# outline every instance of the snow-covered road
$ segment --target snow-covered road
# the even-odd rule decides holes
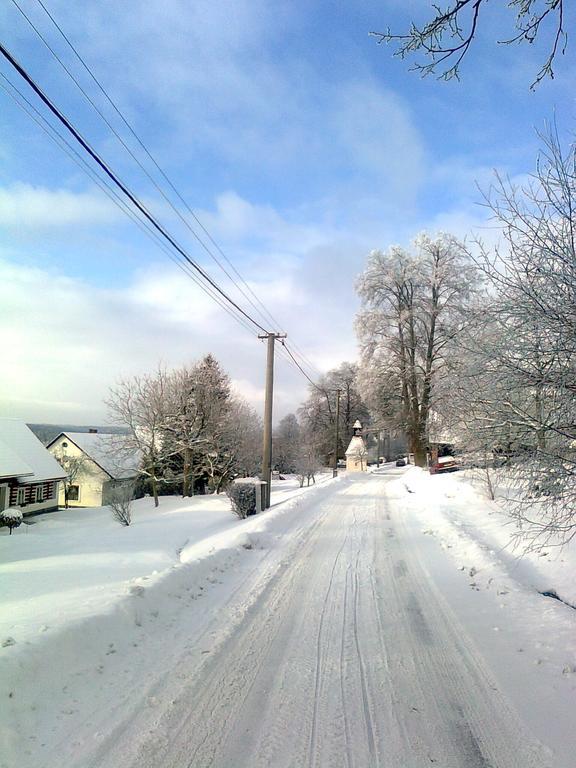
[[[154,718],[136,715],[104,742],[90,760],[91,767],[178,768],[343,767],[417,768],[434,765],[444,768],[525,768],[552,765],[545,749],[536,744],[500,691],[475,644],[432,581],[402,519],[402,509],[387,500],[386,489],[392,474],[360,476],[338,486],[317,505],[312,523],[270,573],[257,600],[245,611],[234,605],[236,592],[202,640],[204,650],[186,670],[186,658],[174,659],[174,679],[180,682],[169,697],[159,691]]]

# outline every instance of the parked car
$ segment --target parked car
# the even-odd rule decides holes
[[[406,466],[406,462],[405,458],[398,458],[395,463],[395,464],[397,467]]]
[[[444,472],[450,472],[457,471],[460,467],[458,461],[452,456],[442,456],[437,459],[436,462],[430,464],[429,469],[430,474],[436,474]]]

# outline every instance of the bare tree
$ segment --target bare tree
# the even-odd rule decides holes
[[[154,375],[137,376],[120,381],[118,385],[111,388],[109,396],[106,401],[111,419],[127,428],[127,433],[118,435],[114,441],[118,451],[127,455],[141,454],[142,458],[140,473],[150,481],[155,506],[159,505],[158,494],[158,483],[160,478],[161,464],[165,448],[165,427],[167,415],[168,375],[165,369],[160,367]]]
[[[305,481],[308,487],[311,482],[315,485],[315,476],[321,468],[321,457],[318,445],[311,439],[305,440],[300,445],[297,462],[297,471],[300,487],[303,487]]]
[[[112,511],[114,519],[127,528],[132,522],[132,503],[134,492],[133,484],[126,482],[117,484],[117,486],[110,490],[108,505]]]
[[[320,378],[316,386],[310,388],[310,395],[298,411],[299,418],[305,439],[313,440],[326,464],[333,455],[336,414],[336,390],[340,389],[339,456],[342,456],[352,432],[352,426],[357,418],[365,424],[369,421],[369,411],[358,390],[358,365],[344,361],[338,368],[331,370]]]
[[[273,453],[274,465],[279,472],[288,473],[295,473],[301,437],[301,429],[296,416],[292,413],[286,415],[279,423],[274,433],[273,440],[273,444],[274,448]]]
[[[69,499],[71,487],[77,484],[78,479],[86,468],[87,464],[87,457],[84,455],[68,455],[62,447],[54,453],[54,457],[58,462],[66,473],[66,477],[61,482],[63,483],[65,507],[67,510],[69,507]]]
[[[474,42],[481,24],[482,13],[489,14],[490,4],[485,0],[451,0],[447,6],[441,6],[431,3],[431,17],[422,25],[412,24],[407,32],[395,35],[389,29],[385,32],[373,32],[379,43],[397,43],[396,55],[404,59],[421,53],[425,59],[416,62],[414,69],[425,75],[433,73],[446,80],[459,77],[461,64]],[[567,42],[567,25],[565,17],[567,5],[563,0],[507,0],[507,10],[516,15],[508,30],[502,30],[503,39],[496,41],[500,44],[532,43],[547,35],[548,28],[552,31],[548,54],[531,87],[535,87],[544,77],[554,77],[553,65],[558,54],[565,54]]]

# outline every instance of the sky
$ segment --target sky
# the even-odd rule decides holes
[[[80,5],[58,0],[43,1],[171,180],[252,291],[265,304],[280,329],[315,367],[312,377],[357,356],[353,319],[360,306],[353,287],[371,249],[408,244],[421,231],[448,231],[462,238],[497,236],[480,199],[496,171],[518,180],[534,170],[539,144],[537,131],[555,119],[562,139],[574,135],[573,49],[558,61],[555,78],[529,88],[542,63],[550,33],[534,46],[495,46],[513,19],[504,7],[491,8],[457,82],[421,77],[368,33],[388,28],[405,30],[411,19],[422,20],[429,3],[412,0],[278,3],[273,0],[153,0],[138,4],[85,0]],[[0,88],[0,344],[4,363],[0,380],[0,414],[32,422],[105,423],[107,391],[118,379],[188,363],[212,352],[228,372],[235,388],[261,413],[264,394],[265,344],[228,315],[164,254]],[[0,5],[0,38],[49,96],[162,223],[227,292],[256,314],[157,192],[9,0]],[[135,153],[141,152],[35,0],[17,1]],[[280,354],[276,360],[275,419],[295,409],[307,395],[307,380]],[[5,61],[0,69],[37,107],[41,104]]]

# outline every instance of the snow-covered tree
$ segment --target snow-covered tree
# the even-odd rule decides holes
[[[169,380],[169,401],[164,427],[171,453],[179,459],[174,463],[181,468],[183,496],[190,496],[193,492],[194,480],[206,474],[206,458],[209,453],[214,451],[225,429],[231,404],[230,379],[213,356],[208,355],[199,362],[173,371]]]
[[[210,437],[201,452],[201,460],[211,488],[218,493],[230,483],[236,476],[254,476],[261,467],[262,435],[262,423],[260,418],[240,397],[232,397],[224,420],[219,430]]]
[[[0,511],[0,526],[5,526],[9,528],[10,536],[12,533],[13,529],[20,526],[23,520],[23,513],[19,507],[10,507]]]
[[[451,235],[441,234],[434,238],[423,234],[415,239],[411,252],[395,245],[386,252],[374,251],[369,256],[366,270],[358,280],[357,290],[363,302],[363,309],[357,319],[357,331],[361,346],[363,375],[360,384],[367,391],[373,406],[378,407],[377,418],[402,427],[406,433],[417,465],[425,466],[428,420],[434,397],[434,387],[440,378],[448,374],[455,340],[465,325],[477,280],[477,273],[463,244]]]

